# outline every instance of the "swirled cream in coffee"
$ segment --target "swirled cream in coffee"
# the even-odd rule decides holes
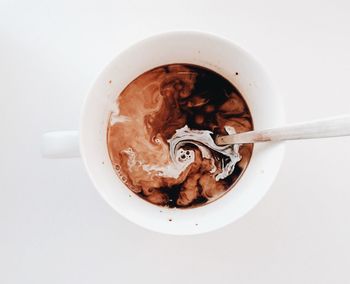
[[[215,200],[231,189],[247,167],[252,153],[252,145],[217,146],[214,141],[215,136],[248,131],[253,129],[252,118],[246,103],[237,89],[227,80],[220,75],[208,69],[188,64],[170,64],[153,69],[142,74],[129,84],[118,97],[109,121],[107,139],[109,155],[117,174],[130,190],[153,204],[164,206],[185,208],[197,206]]]

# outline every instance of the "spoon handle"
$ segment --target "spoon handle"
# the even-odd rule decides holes
[[[273,141],[295,140],[304,139],[325,138],[329,137],[348,136],[350,135],[350,115],[344,115],[325,119],[288,125],[271,129],[251,131],[237,134],[217,137],[215,142],[219,145],[251,143]]]

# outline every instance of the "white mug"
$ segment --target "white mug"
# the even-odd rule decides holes
[[[114,170],[108,154],[106,134],[109,116],[117,97],[128,84],[139,75],[157,66],[174,63],[188,63],[203,66],[220,74],[234,84],[246,100],[251,112],[255,129],[264,129],[284,124],[284,112],[281,100],[276,94],[269,77],[259,63],[248,53],[230,41],[212,34],[190,31],[179,31],[160,34],[145,39],[131,46],[112,60],[98,76],[87,95],[81,111],[80,130],[54,132],[43,134],[43,156],[54,158],[81,156],[91,179],[98,191],[108,204],[127,219],[145,228],[162,233],[181,235],[197,234],[212,231],[233,222],[251,210],[267,192],[276,176],[280,167],[284,153],[284,145],[280,143],[263,143],[255,145],[249,165],[237,184],[221,198],[206,205],[191,209],[175,209],[157,206],[143,200],[127,188],[120,180]]]

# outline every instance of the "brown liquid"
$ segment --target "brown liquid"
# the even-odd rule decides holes
[[[215,176],[221,169],[221,162],[218,158],[210,159],[203,157],[197,147],[189,145],[183,150],[194,152],[194,161],[176,175],[167,175],[158,168],[165,168],[172,164],[170,156],[168,140],[174,135],[176,130],[187,125],[190,129],[209,130],[213,132],[213,136],[227,134],[224,127],[229,126],[234,127],[237,133],[253,130],[253,123],[248,107],[239,91],[227,80],[220,75],[206,68],[187,64],[170,64],[153,69],[142,74],[129,84],[119,96],[116,103],[120,112],[111,114],[107,137],[109,155],[118,175],[128,188],[141,197],[154,204],[164,206],[185,208],[197,206],[215,200],[229,190],[241,176],[248,164],[251,157],[253,144],[241,145],[239,149],[241,159],[236,165],[232,174],[222,180],[216,180]]]

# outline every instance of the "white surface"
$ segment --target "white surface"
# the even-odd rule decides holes
[[[0,154],[0,283],[7,283],[194,283],[349,283],[350,247],[350,192],[349,165],[350,157],[349,138],[288,143],[286,157],[279,176],[270,192],[254,210],[236,223],[218,231],[204,235],[188,237],[172,237],[146,231],[130,223],[113,211],[100,197],[89,180],[80,160],[45,160],[40,157],[39,144],[41,134],[49,130],[77,128],[79,108],[90,83],[105,64],[119,51],[140,37],[170,29],[192,28],[210,31],[229,37],[255,55],[270,71],[283,92],[289,123],[350,112],[349,80],[350,68],[350,7],[348,1],[239,1],[155,1],[151,2],[83,1],[1,1],[0,3],[0,77],[1,115],[0,126],[2,130]]]

